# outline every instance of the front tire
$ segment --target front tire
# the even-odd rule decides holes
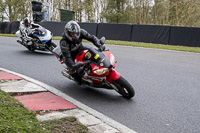
[[[135,93],[134,89],[128,81],[121,76],[120,77],[120,78],[114,81],[113,84],[117,89],[114,89],[125,98],[129,99],[133,97],[135,94]]]

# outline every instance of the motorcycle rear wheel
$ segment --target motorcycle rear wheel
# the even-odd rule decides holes
[[[119,79],[114,81],[113,83],[114,85],[117,89],[116,91],[120,94],[125,98],[129,99],[133,97],[134,97],[135,93],[134,89],[128,81],[121,76],[120,77]]]

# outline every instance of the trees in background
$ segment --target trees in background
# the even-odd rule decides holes
[[[41,0],[41,2],[47,2],[51,3],[51,21],[60,21],[59,9],[63,9],[72,10],[75,12],[75,17],[76,21],[83,22],[99,22],[116,23],[139,24],[145,24],[166,25],[189,26],[200,26],[200,0]],[[11,21],[20,20],[27,16],[31,16],[31,0],[0,0],[0,20],[3,21],[7,19]]]
[[[31,1],[29,0],[0,0],[0,11],[1,19],[2,21],[7,18],[10,21],[14,21],[23,19],[24,17],[31,13],[31,4],[30,6]]]
[[[124,23],[128,21],[126,21],[128,18],[128,16],[126,8],[128,5],[129,0],[109,0],[104,3],[105,4],[104,11],[103,9],[101,16],[102,14],[102,17],[106,19],[107,22],[112,23]]]
[[[0,0],[0,21],[4,21],[5,17],[4,15],[5,7],[6,5],[2,2],[4,1]]]

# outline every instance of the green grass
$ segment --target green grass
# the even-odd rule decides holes
[[[4,92],[0,90],[0,132],[3,133],[19,133],[17,132],[24,133],[51,133],[51,132],[55,133],[59,132],[76,133],[87,133],[87,127],[81,124],[76,121],[76,118],[72,117],[63,118],[63,119],[49,121],[39,122],[36,118],[35,113],[27,110],[27,109],[23,107],[23,105],[16,100],[7,93]]]
[[[180,51],[191,52],[200,53],[200,47],[194,47],[178,46],[166,45],[158,44],[146,43],[134,42],[122,41],[118,41],[106,40],[106,44],[122,45],[131,46],[139,47],[150,48],[160,49],[173,50]],[[16,35],[14,34],[0,34],[0,36],[5,36],[14,37],[12,36],[16,37]],[[54,35],[53,40],[60,40],[61,38],[62,37],[55,36]],[[85,40],[84,40],[84,42],[89,42]]]
[[[193,52],[200,53],[200,47],[195,47],[179,46],[165,45],[159,44],[145,43],[135,42],[121,41],[117,41],[107,40],[106,43],[109,44],[121,45],[132,46],[139,47],[150,48],[159,49],[174,50],[178,51]]]
[[[0,36],[12,37],[16,37],[16,35],[14,34],[0,34]]]
[[[0,34],[0,36],[13,37],[18,37],[14,34]],[[58,36],[53,36],[53,40],[60,40],[62,38]]]

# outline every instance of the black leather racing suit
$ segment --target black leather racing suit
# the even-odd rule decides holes
[[[64,57],[63,59],[68,68],[73,69],[73,65],[75,64],[74,60],[77,54],[81,51],[87,49],[89,49],[89,47],[85,46],[82,45],[82,39],[85,39],[92,42],[95,46],[99,48],[100,47],[100,43],[99,39],[95,36],[88,33],[86,30],[82,29],[81,30],[79,39],[75,42],[73,42],[66,38],[65,34],[63,33],[62,39],[60,41],[60,46],[62,53],[63,57]]]

